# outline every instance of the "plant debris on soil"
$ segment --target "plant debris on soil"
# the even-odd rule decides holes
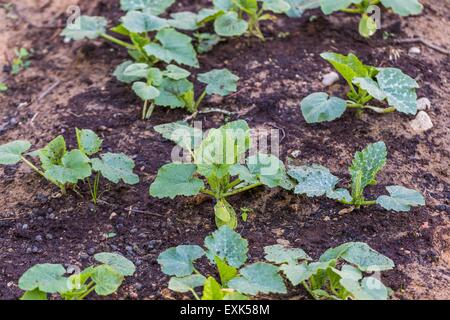
[[[252,128],[280,128],[286,134],[281,144],[281,159],[287,163],[302,164],[320,163],[349,182],[347,170],[354,153],[370,143],[382,140],[387,144],[389,156],[385,170],[380,173],[378,185],[368,189],[372,195],[379,194],[391,183],[422,191],[428,204],[406,213],[387,212],[376,206],[345,213],[345,207],[328,199],[297,196],[280,189],[270,191],[260,188],[232,199],[237,208],[248,207],[253,209],[246,222],[240,223],[238,230],[249,242],[252,261],[262,260],[264,246],[279,243],[302,248],[316,259],[325,249],[350,241],[363,241],[395,262],[397,268],[384,274],[383,282],[394,290],[394,299],[450,299],[450,105],[450,57],[421,43],[399,43],[383,38],[383,29],[368,41],[360,37],[356,27],[358,21],[343,14],[325,17],[316,9],[297,20],[281,16],[277,21],[264,23],[262,29],[268,39],[264,43],[255,38],[230,39],[217,45],[212,52],[199,57],[201,67],[194,74],[217,68],[227,68],[240,77],[238,92],[226,98],[209,97],[202,108],[221,108],[231,112],[231,116],[219,113],[198,116],[205,128],[218,127],[228,120],[245,119]],[[126,58],[126,50],[102,41],[65,43],[59,34],[67,19],[66,9],[76,1],[15,0],[15,17],[0,7],[0,53],[0,64],[6,66],[13,47],[34,48],[30,68],[15,77],[8,77],[6,72],[0,75],[0,80],[6,79],[10,90],[0,95],[0,144],[17,139],[26,139],[41,148],[58,134],[63,134],[71,146],[75,146],[74,128],[92,129],[104,139],[104,151],[122,151],[134,159],[141,183],[134,186],[112,185],[102,180],[104,192],[97,207],[73,192],[62,198],[56,189],[20,165],[0,169],[0,299],[18,299],[22,294],[16,283],[23,272],[37,263],[58,263],[87,266],[97,252],[112,251],[121,253],[136,264],[138,270],[112,298],[119,299],[187,299],[166,289],[168,280],[155,260],[161,251],[179,244],[201,244],[205,236],[215,230],[211,200],[199,197],[159,200],[148,195],[148,188],[160,167],[169,162],[173,145],[153,130],[154,125],[181,120],[188,116],[183,110],[156,109],[150,120],[142,121],[139,116],[141,102],[128,87],[111,76],[114,68]],[[343,79],[329,88],[322,86],[321,77],[333,70],[319,55],[326,50],[345,54],[352,52],[369,65],[399,67],[419,82],[418,96],[432,100],[428,112],[435,127],[418,135],[408,123],[414,118],[398,113],[383,115],[367,112],[358,120],[351,111],[335,122],[308,125],[301,115],[298,102],[314,91],[327,91],[340,96],[345,87]],[[382,23],[397,39],[419,37],[444,48],[450,48],[450,39],[444,30],[449,30],[450,2],[426,0],[422,15],[405,18],[389,14]],[[78,4],[83,14],[107,16],[111,22],[117,22],[120,12],[118,1],[80,0]],[[186,1],[172,7],[172,11],[192,10],[205,5],[207,1]],[[270,296],[266,298],[308,299],[307,293],[297,287],[287,296]],[[412,46],[421,48],[420,54],[409,54]]]

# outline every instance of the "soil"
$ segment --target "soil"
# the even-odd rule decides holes
[[[327,248],[349,241],[363,241],[395,261],[396,268],[384,274],[383,281],[394,290],[395,299],[450,299],[450,158],[449,57],[420,43],[396,44],[380,32],[368,42],[357,34],[357,20],[342,13],[327,18],[315,9],[298,20],[281,17],[276,21],[263,24],[266,42],[248,38],[231,39],[218,45],[213,51],[199,57],[201,68],[192,73],[227,67],[241,78],[238,92],[223,99],[207,98],[202,108],[222,108],[234,113],[230,118],[220,113],[198,116],[205,128],[216,127],[231,119],[246,119],[253,128],[281,128],[285,135],[281,145],[283,161],[299,164],[318,163],[328,167],[338,176],[343,177],[342,185],[349,181],[348,169],[354,152],[372,142],[384,140],[388,147],[388,163],[379,176],[379,184],[368,189],[367,197],[374,197],[385,193],[385,186],[397,184],[420,190],[426,195],[427,205],[405,213],[395,213],[372,207],[342,214],[344,207],[324,198],[305,198],[280,190],[258,189],[230,199],[235,208],[250,207],[254,210],[246,223],[241,223],[238,230],[249,241],[251,262],[262,259],[264,246],[279,243],[300,247],[316,258]],[[126,58],[126,51],[102,41],[64,43],[59,34],[67,18],[66,9],[71,4],[79,4],[83,14],[107,16],[111,23],[117,22],[121,14],[116,1],[88,0],[15,0],[15,10],[0,9],[0,57],[4,72],[0,76],[11,88],[0,96],[0,144],[19,138],[29,140],[37,149],[59,134],[63,134],[71,146],[75,145],[74,133],[75,127],[95,130],[104,140],[104,149],[128,154],[134,158],[142,182],[135,186],[113,185],[102,180],[103,192],[99,206],[93,206],[85,191],[82,197],[72,192],[63,197],[50,185],[22,165],[0,168],[0,299],[16,299],[22,294],[16,283],[22,273],[36,263],[62,263],[68,265],[88,266],[93,260],[92,253],[116,250],[137,264],[137,273],[127,280],[113,299],[174,299],[187,298],[166,290],[168,278],[162,274],[155,259],[162,250],[180,244],[202,244],[204,237],[215,229],[212,200],[183,198],[160,200],[148,196],[148,188],[161,165],[169,162],[173,144],[163,138],[152,129],[155,125],[180,120],[188,115],[182,111],[157,108],[150,121],[139,120],[141,103],[126,86],[116,81],[111,74],[115,67]],[[299,111],[299,101],[311,92],[321,90],[342,96],[346,86],[342,80],[328,89],[322,86],[321,77],[333,69],[318,55],[324,51],[353,52],[370,65],[398,67],[419,81],[418,95],[431,99],[432,107],[428,112],[435,127],[422,134],[415,133],[408,123],[414,118],[396,113],[381,116],[368,112],[359,120],[350,111],[337,121],[315,125],[307,125]],[[450,2],[442,0],[436,1],[426,0],[423,15],[405,18],[386,14],[384,31],[394,34],[397,40],[417,36],[444,48],[450,48],[450,39],[444,31],[449,29]],[[32,66],[13,78],[7,74],[13,47],[33,48]],[[209,1],[178,1],[171,11],[196,10]],[[288,296],[269,296],[275,299],[308,299],[307,294],[300,288],[292,288]],[[413,46],[421,48],[421,55],[410,56],[407,51]],[[112,239],[104,236],[108,233],[116,233]]]

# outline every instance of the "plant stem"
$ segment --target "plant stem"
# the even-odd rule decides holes
[[[93,281],[91,282],[87,285],[88,290],[83,294],[79,297],[79,300],[83,300],[86,297],[94,290],[95,290],[95,284]]]
[[[145,100],[144,103],[142,111],[142,120],[145,120],[147,115],[148,101],[149,100]]]
[[[341,9],[340,11],[347,13],[355,14],[359,14],[364,12],[359,8],[357,9],[347,8],[345,9]]]
[[[128,49],[133,50],[137,48],[135,46],[131,44],[121,40],[109,35],[104,33],[105,34],[101,34],[100,36],[109,41],[116,44],[124,47]]]
[[[196,300],[202,300],[200,298],[194,290],[195,289],[189,289],[192,293],[194,296]]]
[[[317,296],[314,294],[306,282],[307,281],[303,281],[302,284],[307,292],[309,293],[311,297],[312,297],[316,300],[318,300]]]
[[[232,196],[249,190],[260,186],[262,185],[264,185],[260,182],[253,184],[230,192],[223,195],[221,196],[224,198]]]
[[[192,111],[196,112],[198,109],[200,105],[206,96],[207,92],[206,94],[206,89],[205,89],[196,102],[194,106],[194,110]]]
[[[48,181],[60,188],[62,193],[65,194],[66,192],[66,190],[64,185],[57,182],[52,179],[48,178],[47,176],[32,163],[23,156],[21,156],[22,161],[26,164],[32,169]]]
[[[237,179],[227,185],[226,188],[226,190],[229,190],[233,188],[243,182],[241,181],[243,180]]]
[[[202,189],[201,192],[201,193],[214,197],[216,197],[215,193],[211,191],[206,189]]]

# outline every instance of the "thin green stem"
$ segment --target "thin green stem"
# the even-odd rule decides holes
[[[189,289],[194,296],[196,300],[202,300],[200,298],[194,290],[195,289]]]
[[[145,100],[144,103],[142,111],[142,120],[145,120],[147,116],[148,100]]]
[[[227,185],[226,188],[226,190],[229,190],[235,187],[241,183],[242,183],[242,180],[238,179],[235,180]]]
[[[48,177],[38,168],[32,163],[23,156],[21,156],[22,161],[26,164],[32,169],[48,181],[60,188],[62,193],[65,194],[66,192],[65,186],[64,185],[59,183]]]
[[[79,297],[79,300],[83,300],[86,297],[93,291],[95,290],[95,284],[93,281],[91,282],[87,285],[87,290],[84,294]]]
[[[100,36],[109,41],[116,44],[124,47],[131,50],[135,50],[136,48],[135,46],[131,44],[116,38],[107,34],[104,33],[100,35]]]
[[[207,189],[203,189],[202,188],[201,193],[214,197],[216,197],[215,193]]]
[[[307,292],[309,293],[311,297],[312,297],[316,300],[318,300],[317,296],[314,294],[306,282],[307,281],[303,281],[302,284]]]
[[[245,187],[234,190],[223,195],[221,196],[224,198],[232,196],[240,193],[243,192],[247,191],[260,186],[262,185],[264,185],[260,182],[253,184]]]
[[[355,14],[359,14],[364,12],[359,8],[347,8],[345,9],[341,9],[340,11],[347,13]]]
[[[206,89],[205,89],[200,96],[196,102],[194,106],[194,110],[192,111],[196,112],[198,109],[200,105],[206,96],[206,93],[207,95]]]

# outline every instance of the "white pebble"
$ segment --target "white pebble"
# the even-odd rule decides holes
[[[421,49],[418,47],[411,47],[409,50],[409,54],[412,55],[420,55],[421,53]]]
[[[431,102],[428,98],[424,97],[417,100],[417,109],[421,111],[423,111],[431,108]]]
[[[339,80],[339,75],[335,72],[331,72],[329,73],[324,75],[322,80],[322,84],[326,86],[330,86]]]
[[[300,156],[301,152],[300,150],[295,150],[291,153],[292,157],[297,158]]]
[[[428,114],[424,111],[420,111],[417,115],[415,119],[410,122],[410,127],[411,125],[412,129],[418,133],[424,132],[433,128],[433,124],[431,119]]]

